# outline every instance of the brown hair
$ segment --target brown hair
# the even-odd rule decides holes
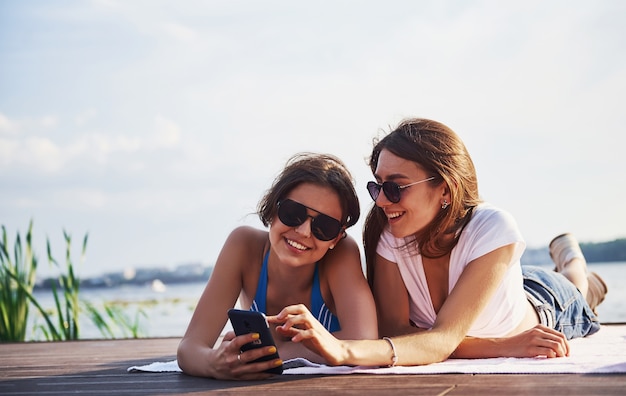
[[[269,225],[277,214],[277,205],[289,192],[302,183],[310,183],[333,189],[337,194],[341,203],[342,215],[341,224],[347,228],[353,225],[358,221],[360,214],[360,207],[352,176],[343,162],[335,156],[329,154],[299,153],[289,159],[281,173],[277,176],[272,185],[258,204],[257,211],[260,219],[265,226]]]
[[[421,254],[426,257],[440,257],[450,252],[457,242],[460,231],[470,219],[473,208],[481,202],[478,191],[477,179],[474,164],[465,146],[456,133],[446,126],[433,120],[414,118],[402,121],[397,128],[379,140],[375,139],[369,163],[372,173],[375,173],[381,151],[385,149],[397,156],[414,162],[423,168],[429,177],[436,177],[430,183],[435,186],[445,182],[450,190],[451,202],[447,209],[442,209],[433,221],[425,229],[414,235],[414,240]],[[367,215],[364,227],[363,240],[367,266],[368,280],[372,282],[374,260],[376,256],[376,248],[382,232],[387,223],[387,219],[382,209],[374,205]]]

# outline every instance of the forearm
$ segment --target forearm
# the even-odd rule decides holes
[[[559,331],[540,325],[534,327],[514,336],[498,338],[481,338],[465,337],[452,355],[452,357],[459,358],[481,358],[504,357],[532,357],[539,356],[554,357],[569,356],[569,345],[565,336]]]
[[[211,356],[214,352],[214,350],[207,346],[201,346],[191,342],[189,339],[183,339],[179,345],[177,352],[177,361],[179,366],[183,372],[189,375],[203,377],[214,377],[214,373],[211,372],[212,365],[210,364]]]
[[[415,328],[414,334],[391,338],[393,349],[387,340],[376,340],[344,341],[344,361],[339,364],[350,365],[383,366],[392,364],[393,350],[395,347],[395,352],[397,360],[396,365],[409,366],[429,364],[443,361],[449,356],[452,351],[449,347],[451,341],[438,334],[434,334]],[[415,333],[416,330],[419,334]]]
[[[330,364],[337,365],[362,366],[387,366],[392,364],[393,360],[393,351],[389,343],[384,340],[381,339],[377,340],[347,340],[342,342],[343,347],[342,352],[337,362],[330,362]],[[396,357],[400,354],[396,346]]]
[[[477,358],[490,358],[506,356],[505,344],[501,338],[485,338],[465,337],[461,343],[451,355],[450,358],[464,358],[468,359]]]
[[[300,357],[316,363],[324,364],[328,363],[326,359],[320,355],[312,351],[300,342],[292,342],[286,338],[282,339],[279,335],[276,342],[281,359],[286,360]],[[332,333],[334,337],[340,340],[348,338],[349,339],[377,339],[375,330],[371,337],[346,337],[345,332],[340,331]]]

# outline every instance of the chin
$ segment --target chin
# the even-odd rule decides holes
[[[403,238],[407,236],[408,234],[403,229],[396,227],[391,226],[390,229],[391,234],[395,237],[398,238]]]
[[[409,229],[405,227],[390,225],[390,231],[393,236],[397,238],[404,238],[412,236],[416,234],[419,230]]]

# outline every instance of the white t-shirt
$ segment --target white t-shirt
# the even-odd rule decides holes
[[[476,337],[502,337],[517,327],[525,315],[528,303],[524,292],[520,260],[525,247],[525,243],[512,216],[506,212],[485,203],[477,206],[473,211],[472,217],[461,233],[458,243],[451,252],[449,270],[449,293],[452,291],[460,276],[468,263],[500,247],[514,243],[516,247],[507,272],[501,284],[483,312],[479,315],[466,335]],[[397,264],[409,294],[410,318],[419,328],[431,328],[435,322],[436,316],[428,288],[422,262],[422,258],[415,248],[415,243],[406,245],[411,239],[395,238],[387,227],[383,232],[377,248],[377,253],[384,258]]]

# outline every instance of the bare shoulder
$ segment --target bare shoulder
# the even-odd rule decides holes
[[[226,257],[231,260],[233,259],[237,261],[248,262],[250,257],[261,255],[268,240],[268,232],[249,226],[241,226],[234,229],[229,235],[220,254],[220,256]]]
[[[341,240],[336,246],[334,250],[335,252],[348,253],[360,253],[358,245],[356,241],[352,236],[348,235],[346,235],[346,237]]]
[[[228,242],[238,242],[236,243],[245,242],[254,242],[264,240],[266,239],[268,233],[266,230],[262,230],[249,226],[240,226],[232,230],[228,238]]]
[[[325,256],[323,261],[325,266],[328,268],[350,268],[352,267],[361,269],[361,262],[360,251],[357,242],[349,235],[348,235],[338,243],[333,250],[329,250]]]

